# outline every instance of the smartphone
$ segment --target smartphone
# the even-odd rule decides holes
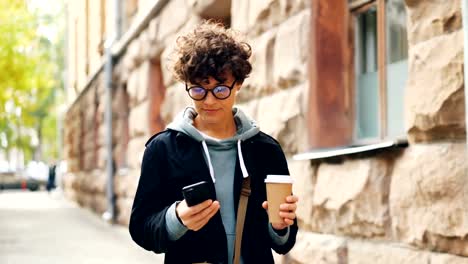
[[[188,206],[193,206],[198,204],[204,201],[209,199],[213,199],[213,198],[210,194],[210,190],[208,182],[204,181],[201,181],[194,184],[189,185],[182,188],[182,193],[186,202]]]

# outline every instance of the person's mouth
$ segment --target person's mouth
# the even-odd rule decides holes
[[[204,109],[205,112],[210,113],[214,113],[218,111],[220,109]]]

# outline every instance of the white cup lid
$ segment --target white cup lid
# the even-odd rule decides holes
[[[267,178],[265,179],[265,183],[293,183],[293,179],[288,175],[267,175]]]

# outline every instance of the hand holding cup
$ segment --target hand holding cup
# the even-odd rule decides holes
[[[280,204],[279,209],[279,215],[282,219],[283,220],[282,224],[281,222],[272,223],[272,227],[277,230],[280,230],[285,228],[293,224],[296,217],[295,213],[297,208],[298,197],[294,195],[286,196],[285,203]],[[262,207],[266,210],[268,210],[268,202],[264,201],[262,205]]]
[[[267,175],[267,178],[265,179],[267,194],[267,200],[261,205],[268,211],[269,221],[276,230],[283,229],[288,226],[293,224],[296,217],[295,210],[296,212],[298,197],[293,195],[292,194],[292,178],[288,175]]]

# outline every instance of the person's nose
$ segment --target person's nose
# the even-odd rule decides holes
[[[212,105],[216,103],[217,98],[215,97],[211,91],[208,91],[207,95],[204,101],[204,103],[208,105]]]

